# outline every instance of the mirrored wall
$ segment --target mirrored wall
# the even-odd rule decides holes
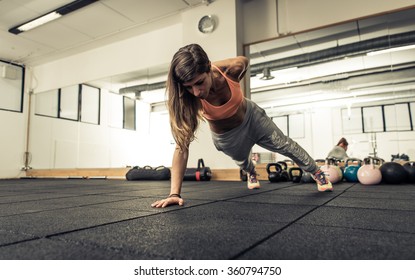
[[[392,154],[409,155],[411,160],[415,160],[414,124],[415,120],[415,9],[410,9],[352,21],[296,34],[287,35],[276,39],[253,44],[248,47],[251,65],[250,72],[250,84],[251,98],[268,112],[283,131],[299,142],[309,143],[311,138],[313,147],[305,147],[321,157],[326,153],[322,149],[330,150],[340,137],[347,137],[350,144],[349,155],[361,158],[370,155],[377,155],[387,160],[391,159]]]

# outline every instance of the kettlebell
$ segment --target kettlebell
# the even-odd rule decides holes
[[[268,180],[271,182],[277,182],[286,181],[282,173],[283,169],[280,164],[276,163],[268,163],[266,167],[266,168],[268,175]]]
[[[340,182],[343,178],[342,177],[342,173],[339,167],[335,165],[335,160],[332,158],[327,158],[326,161],[326,163],[322,166],[320,168],[324,173],[328,180],[333,184]]]
[[[281,175],[285,181],[289,181],[291,180],[288,172],[288,164],[284,161],[278,161],[277,163],[281,165],[282,168]]]
[[[363,165],[359,168],[357,176],[358,176],[358,180],[361,184],[366,185],[375,185],[380,183],[382,179],[382,175],[380,170],[379,167],[374,164],[374,160],[376,160],[372,157],[368,157],[363,160]]]
[[[303,171],[301,178],[301,182],[304,183],[315,183],[314,179],[312,177],[311,173],[306,171]]]
[[[342,178],[341,180],[345,179],[344,178],[344,172],[345,166],[345,162],[339,159],[335,158],[333,158],[334,164],[336,166],[337,166],[340,173],[341,178]]]
[[[287,159],[283,161],[287,166],[286,170],[288,174],[290,182],[292,179],[290,173],[291,168],[296,167],[294,164],[293,160],[289,159]]]
[[[354,158],[350,158],[346,160],[344,172],[344,177],[347,182],[357,182],[359,181],[357,175],[359,169],[362,165],[362,161],[360,159]]]
[[[291,179],[293,183],[300,183],[302,180],[303,170],[301,168],[297,167],[291,167],[288,172]]]
[[[247,181],[247,172],[243,171],[245,170],[240,169],[240,177],[241,181]]]

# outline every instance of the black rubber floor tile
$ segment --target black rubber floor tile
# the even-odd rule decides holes
[[[268,259],[274,260],[278,259],[287,260],[383,260],[398,260],[405,259],[413,260],[415,257],[414,242],[414,238],[413,234],[387,232],[381,231],[369,231],[365,230],[324,226],[296,225],[292,225],[254,248],[239,256],[239,259],[251,259],[255,260]]]
[[[412,211],[389,210],[369,209],[338,207],[324,207],[319,208],[297,222],[303,224],[340,227],[373,230],[380,230],[393,232],[410,233],[415,233],[415,225],[414,212]]]
[[[3,230],[42,237],[59,233],[87,228],[138,217],[153,214],[150,212],[144,212],[127,210],[109,209],[104,209],[89,207],[77,207],[75,208],[61,209],[14,216],[0,217],[0,224]]]
[[[46,203],[50,205],[56,205],[64,207],[74,207],[87,206],[104,203],[108,202],[127,201],[135,198],[126,196],[104,195],[96,194],[98,195],[84,195],[62,198],[56,199],[52,199],[45,201],[41,201],[41,203]]]
[[[358,183],[354,185],[353,186],[353,187],[348,190],[351,191],[356,191],[363,192],[361,191],[368,192],[390,192],[394,193],[397,192],[406,193],[410,193],[415,194],[415,185],[405,184],[394,185],[390,184],[369,185],[363,185]]]
[[[122,196],[131,197],[166,197],[170,194],[170,189],[166,189],[162,188],[163,189],[149,189],[129,190],[122,190],[116,191],[109,193],[104,194],[106,195]]]
[[[386,199],[372,198],[368,198],[348,197],[340,196],[335,199],[329,202],[326,206],[350,207],[361,208],[384,209],[396,210],[400,210],[415,211],[415,205],[415,199]],[[414,211],[414,217],[415,215]]]
[[[2,197],[1,197],[0,201],[0,205],[2,204],[6,204],[18,202],[31,201],[43,200],[55,198],[61,198],[78,196],[75,194],[56,193],[50,192],[39,192],[41,193],[21,194],[16,194],[8,196]]]
[[[261,190],[250,190],[246,189],[236,190],[225,190],[227,189],[220,190],[214,189],[216,190],[203,190],[195,192],[182,193],[182,197],[188,199],[188,200],[195,199],[202,199],[215,201],[232,199],[233,198],[249,195],[262,192]]]
[[[279,191],[273,191],[271,192],[261,193],[256,195],[252,195],[244,197],[231,200],[230,201],[246,202],[259,203],[267,203],[284,204],[307,205],[316,205],[316,206],[325,204],[328,201],[334,197],[328,196],[322,193],[311,193],[302,195],[297,193],[296,195],[287,194],[286,192],[282,193]]]
[[[156,198],[135,198],[124,201],[118,201],[103,203],[92,205],[89,207],[108,209],[116,209],[136,211],[154,212],[158,213],[159,212],[165,212],[174,210],[183,209],[187,207],[191,207],[202,204],[211,203],[207,200],[199,200],[195,199],[191,200],[185,200],[184,206],[173,205],[168,207],[162,208],[155,208],[151,207],[151,204],[156,201]]]
[[[36,237],[26,234],[9,231],[8,231],[1,229],[0,230],[0,251],[1,253],[2,249],[1,245],[7,244],[14,243],[26,240],[30,240]]]
[[[65,241],[57,239],[47,239],[43,238],[36,240],[18,243],[12,245],[0,247],[0,259],[3,260],[124,260],[135,259],[135,256],[126,251],[121,252],[115,249],[94,247],[83,244]]]
[[[110,202],[127,201],[132,199],[128,197],[111,196],[95,195],[87,195],[85,196],[73,196],[61,198],[43,199],[36,200],[32,201],[16,202],[7,204],[0,204],[0,217],[4,217],[6,216],[24,214],[40,212],[47,210],[60,209],[85,206],[98,205],[102,203]]]
[[[62,238],[101,247],[109,246],[119,249],[132,251],[143,258],[158,259],[229,259],[282,228],[287,224],[279,221],[292,219],[303,213],[305,207],[298,207],[296,212],[293,206],[284,211],[279,207],[274,205],[256,206],[257,210],[253,213],[254,205],[227,203],[214,203],[210,204],[138,219],[58,236]],[[222,204],[215,207],[211,204]]]
[[[360,198],[388,199],[409,200],[415,200],[415,194],[402,192],[392,192],[372,191],[345,191],[340,197]]]

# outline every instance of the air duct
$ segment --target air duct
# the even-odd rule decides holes
[[[166,82],[164,81],[165,82],[161,82],[150,84],[135,85],[135,86],[126,87],[119,89],[119,94],[136,93],[142,92],[145,91],[150,91],[159,89],[166,88]]]
[[[394,47],[407,46],[405,45],[415,44],[415,31],[385,36],[340,46],[323,50],[276,60],[253,65],[250,67],[251,77],[262,73],[264,68],[268,68],[271,70],[283,69],[295,66],[300,67],[328,61],[355,55],[361,55],[370,52]]]

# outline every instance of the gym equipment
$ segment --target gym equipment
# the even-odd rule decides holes
[[[415,183],[415,162],[413,161],[412,161],[405,163],[403,166],[405,169],[407,173],[407,176],[406,181],[409,183]]]
[[[318,167],[320,167],[324,165],[325,165],[326,161],[325,159],[316,159],[315,161]]]
[[[247,172],[243,171],[245,170],[240,169],[240,177],[241,181],[247,181]]]
[[[391,155],[392,159],[391,157],[391,161],[409,161],[409,156],[405,154],[401,154],[401,156],[399,153],[395,155]]]
[[[288,172],[288,174],[290,178],[293,183],[298,183],[302,181],[303,170],[301,168],[297,167],[291,167]]]
[[[335,159],[331,158],[327,158],[326,161],[325,165],[321,166],[320,168],[324,173],[328,180],[333,184],[340,182],[343,178],[342,172],[339,167],[335,165]]]
[[[202,158],[198,160],[198,163],[197,168],[186,168],[185,173],[183,179],[185,181],[210,181],[212,174],[210,167],[205,167],[205,165],[203,160]]]
[[[383,164],[380,168],[380,170],[382,174],[382,182],[389,184],[400,184],[406,181],[407,177],[407,173],[404,167],[400,164],[396,162],[388,162]]]
[[[268,178],[270,182],[285,182],[289,180],[287,172],[282,172],[284,171],[282,166],[278,163],[268,163],[266,167],[266,168],[268,174]]]
[[[344,174],[343,174],[346,181],[349,182],[358,182],[358,176],[357,178],[358,171],[362,165],[362,161],[360,159],[352,158],[348,158],[345,164]]]
[[[340,174],[342,178],[343,181],[344,176],[345,162],[339,159],[335,158],[333,158],[334,162],[334,165],[339,167],[339,170],[341,174]]]
[[[374,185],[379,184],[382,180],[382,174],[380,170],[379,171],[379,167],[374,164],[374,158],[372,157],[368,157],[363,160],[363,164],[359,169],[357,175],[359,182],[364,185]]]
[[[161,166],[154,168],[150,166],[138,167],[140,166],[134,166],[133,168],[129,170],[126,174],[126,179],[130,181],[133,180],[169,180],[171,176],[171,172],[169,168],[162,166]]]
[[[291,179],[288,172],[288,165],[286,161],[278,161],[277,163],[281,165],[282,169],[282,171],[281,172],[283,177],[287,177],[289,181],[290,179],[291,181]]]
[[[309,172],[303,171],[303,173],[301,177],[301,182],[304,183],[315,183],[315,181],[312,177],[311,173]]]

